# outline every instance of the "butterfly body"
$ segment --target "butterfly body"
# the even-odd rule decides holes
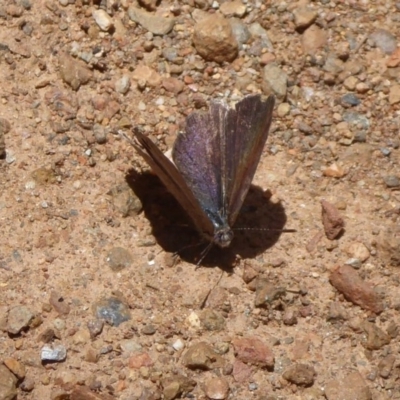
[[[222,101],[213,101],[207,113],[194,112],[186,118],[186,132],[177,136],[172,153],[173,163],[162,153],[152,141],[138,130],[133,131],[137,141],[132,143],[138,153],[144,158],[167,188],[171,192],[191,218],[199,231],[208,241],[223,248],[229,246],[234,236],[232,228],[251,184],[265,144],[272,119],[272,113],[274,105],[274,97],[270,96],[264,101],[260,95],[248,95],[232,108]]]

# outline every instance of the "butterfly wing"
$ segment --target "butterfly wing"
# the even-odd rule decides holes
[[[198,202],[182,176],[175,166],[160,150],[149,138],[145,136],[138,130],[134,130],[134,134],[137,140],[137,143],[130,141],[131,144],[139,154],[144,159],[157,175],[165,186],[177,200],[196,225],[197,229],[207,237],[213,238],[214,228],[211,222],[200,206]]]
[[[225,129],[226,117],[229,112],[229,107],[224,103],[212,102],[208,113],[203,113],[195,112],[189,115],[186,120],[186,132],[177,136],[173,150],[173,158],[174,162],[197,199],[204,210],[215,215],[223,215],[224,200],[224,195],[222,185],[222,172],[221,138]]]
[[[232,226],[236,219],[247,194],[255,173],[264,147],[268,136],[269,129],[271,124],[274,105],[274,96],[270,96],[264,101],[260,95],[249,95],[235,105],[235,109],[230,109],[225,122],[225,128],[223,132],[225,136],[221,141],[224,167],[222,179],[226,194],[225,198],[229,224]]]

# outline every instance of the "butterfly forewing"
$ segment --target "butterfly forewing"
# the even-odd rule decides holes
[[[224,147],[221,152],[225,158],[224,162],[226,166],[223,170],[223,185],[225,186],[228,215],[228,220],[231,227],[234,223],[250,187],[266,141],[271,123],[274,104],[274,97],[270,96],[264,101],[260,95],[249,95],[235,105],[235,109],[230,109],[227,116],[225,129],[224,131],[225,137],[221,142]]]
[[[221,152],[221,141],[222,133],[225,128],[226,116],[228,109],[223,103],[213,103],[208,113],[193,113],[187,117],[186,124],[186,133],[178,135],[173,150],[173,159],[178,169],[181,173],[189,187],[204,209],[218,214],[223,208],[222,178],[223,170]]]
[[[139,131],[135,129],[134,133],[138,143],[130,142],[136,150],[145,160],[170,192],[178,201],[186,212],[191,218],[200,232],[209,237],[213,237],[214,229],[213,225],[205,213],[196,199],[193,193],[186,183],[184,179],[175,166],[158,148],[149,138],[145,136]]]

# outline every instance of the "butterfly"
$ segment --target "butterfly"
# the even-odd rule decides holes
[[[267,139],[271,123],[275,99],[272,95],[265,99],[259,94],[246,96],[232,108],[224,101],[219,100],[211,102],[208,112],[193,112],[186,118],[186,131],[178,135],[172,150],[172,161],[146,136],[138,129],[134,130],[135,140],[130,142],[137,152],[150,166],[168,190],[177,200],[192,220],[200,234],[210,242],[210,246],[214,244],[222,248],[229,246],[234,236],[232,227],[235,222],[251,184]]]

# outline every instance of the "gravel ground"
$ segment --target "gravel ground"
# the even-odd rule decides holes
[[[20,399],[85,400],[231,399],[280,400],[286,399],[369,400],[400,399],[399,293],[400,243],[400,3],[395,1],[286,1],[132,0],[1,0],[0,5],[0,227],[0,400]],[[198,269],[196,265],[204,245],[182,210],[122,135],[138,125],[164,152],[171,147],[186,118],[193,110],[206,110],[211,100],[223,98],[232,103],[251,93],[274,94],[277,100],[271,132],[251,189],[236,224],[235,240],[227,250],[213,249]],[[295,233],[278,232],[284,228],[296,229]]]

